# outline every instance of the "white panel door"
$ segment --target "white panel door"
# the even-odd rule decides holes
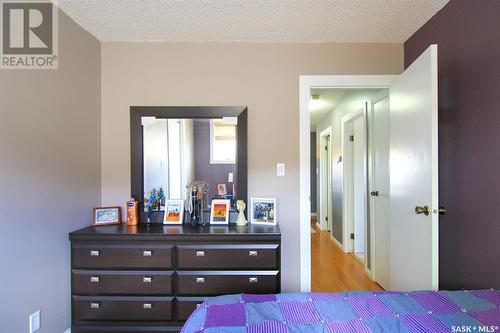
[[[371,213],[371,218],[373,218],[374,236],[374,277],[375,281],[385,289],[390,289],[390,206],[389,153],[389,99],[388,92],[385,92],[385,96],[381,96],[380,99],[373,101],[371,115],[372,131],[371,136],[372,158],[372,182],[370,190],[371,197],[370,201]]]
[[[390,89],[390,198],[391,248],[391,289],[398,290],[438,289],[438,216],[431,211],[438,208],[437,108],[437,45],[432,45],[394,81]],[[421,212],[427,207],[429,214],[416,214],[416,207],[422,207]]]

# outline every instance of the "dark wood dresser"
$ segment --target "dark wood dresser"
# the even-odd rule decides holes
[[[280,250],[281,234],[278,226],[249,225],[244,227],[230,226],[165,226],[161,224],[141,224],[135,227],[128,227],[124,224],[112,226],[89,227],[70,233],[72,278],[72,333],[88,332],[178,332],[197,304],[210,297],[225,294],[248,293],[280,293]]]

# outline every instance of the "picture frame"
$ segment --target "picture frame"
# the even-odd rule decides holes
[[[165,200],[165,206],[163,222],[164,225],[178,225],[183,224],[184,212],[184,200]]]
[[[254,224],[271,225],[277,225],[277,207],[275,198],[251,198],[250,207],[250,222]]]
[[[121,223],[121,206],[109,206],[107,207],[97,207],[93,208],[93,221],[92,226],[97,226],[116,225]]]
[[[211,203],[210,224],[219,225],[225,225],[229,224],[230,202],[230,200],[224,199],[214,199]]]
[[[217,191],[217,195],[219,196],[223,196],[227,195],[227,185],[224,183],[219,183],[216,185]]]

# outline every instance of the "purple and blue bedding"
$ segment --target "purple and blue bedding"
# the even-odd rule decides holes
[[[389,291],[373,292],[348,292],[331,294],[311,293],[256,295],[245,294],[221,296],[208,299],[195,310],[183,327],[181,333],[320,333],[339,332],[343,333],[386,332],[422,333],[435,332],[499,332],[500,320],[500,290],[476,290],[474,291],[441,291],[393,292]]]

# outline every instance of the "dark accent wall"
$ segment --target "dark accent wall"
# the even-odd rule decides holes
[[[209,192],[210,198],[217,194],[216,187],[216,183],[226,183],[228,193],[232,193],[232,184],[227,183],[229,173],[233,173],[234,180],[236,180],[235,168],[235,164],[210,164],[210,123],[208,119],[197,119],[193,121],[194,135],[194,152],[195,174],[195,178],[196,180],[208,182],[210,186]]]
[[[445,207],[448,212],[439,219],[440,247],[440,289],[500,288],[499,250],[500,230],[500,105],[499,101],[500,87],[500,0],[452,0],[404,43],[405,69],[431,44],[438,43],[439,101],[439,187],[440,205]]]
[[[310,193],[311,213],[317,213],[317,184],[316,169],[317,165],[316,164],[316,132],[311,132],[310,135]]]

